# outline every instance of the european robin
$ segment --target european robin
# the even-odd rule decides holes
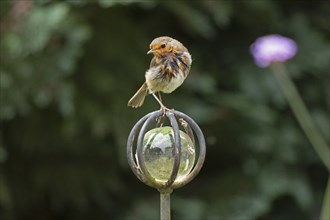
[[[145,98],[147,94],[152,94],[159,103],[163,110],[169,110],[163,104],[159,92],[167,93],[171,93],[183,83],[189,73],[192,61],[190,53],[184,45],[178,41],[170,37],[166,36],[162,36],[157,38],[152,41],[150,45],[150,49],[146,54],[153,54],[154,56],[151,61],[150,68],[146,71],[145,76],[145,82],[129,101],[127,106],[131,106],[134,108],[140,107],[143,103]],[[157,91],[159,94],[159,99],[155,94]]]

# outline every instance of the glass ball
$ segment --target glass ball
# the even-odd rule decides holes
[[[174,135],[173,128],[167,126],[153,129],[147,132],[144,137],[143,144],[143,155],[145,162],[146,167],[150,174],[156,181],[163,182],[167,182],[171,175],[174,163]],[[176,182],[182,180],[189,174],[192,169],[194,165],[195,159],[195,149],[192,141],[190,137],[184,132],[180,130],[181,146],[181,154],[179,170],[176,178]]]

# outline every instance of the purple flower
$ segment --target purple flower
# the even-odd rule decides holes
[[[269,35],[258,38],[251,46],[250,50],[255,60],[256,64],[260,67],[267,67],[273,62],[283,62],[288,60],[292,58],[296,54],[297,50],[297,46],[295,42],[291,39],[284,37],[280,35]]]

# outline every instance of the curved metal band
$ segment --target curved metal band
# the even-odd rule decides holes
[[[150,174],[145,164],[145,161],[143,157],[143,140],[148,128],[152,122],[154,122],[156,119],[157,118],[162,115],[162,111],[159,111],[152,113],[145,122],[142,127],[139,133],[137,141],[137,147],[136,151],[137,153],[138,163],[143,174],[144,174],[149,186],[150,185],[158,189],[158,188],[162,188],[163,186],[160,182],[156,181]]]
[[[199,146],[199,157],[196,164],[194,168],[190,173],[184,180],[179,182],[175,182],[172,186],[173,189],[181,187],[185,185],[191,181],[200,171],[203,165],[205,159],[206,151],[206,144],[204,136],[201,130],[195,121],[185,114],[181,112],[175,111],[174,110],[174,114],[180,118],[183,118],[191,127],[195,133],[198,140]]]
[[[159,111],[155,111],[148,114],[143,117],[135,124],[130,133],[128,137],[127,146],[127,155],[128,163],[131,169],[137,178],[144,183],[148,185],[150,185],[147,181],[143,174],[141,172],[138,166],[135,162],[134,157],[132,150],[133,148],[134,142],[136,135],[141,128],[142,126],[149,117]]]
[[[168,111],[167,113],[166,111],[166,115],[169,119],[173,130],[174,136],[174,162],[172,170],[171,175],[165,186],[165,188],[170,188],[171,186],[174,182],[177,176],[179,169],[180,165],[181,151],[181,140],[180,136],[179,127],[176,119],[173,113]]]

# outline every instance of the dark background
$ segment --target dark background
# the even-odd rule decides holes
[[[207,142],[207,152],[205,164],[199,175],[190,184],[172,193],[172,219],[235,219],[239,220],[318,219],[320,212],[328,173],[296,121],[276,80],[269,69],[261,69],[256,66],[248,49],[257,37],[274,33],[295,39],[299,49],[298,53],[287,65],[288,70],[311,113],[313,121],[329,143],[330,80],[329,76],[330,6],[327,0],[301,1],[283,0],[152,1],[84,0],[54,1],[0,0],[1,103],[0,166],[0,219],[68,220],[113,219],[159,219],[159,195],[157,191],[141,183],[129,169],[126,158],[126,141],[131,128],[140,117],[160,107],[150,95],[140,109],[127,108],[127,102],[144,80],[144,74],[152,57],[146,54],[150,43],[155,37],[167,35],[179,40],[188,48],[193,58],[193,65],[189,76],[183,85],[170,95],[162,95],[167,106],[186,113],[197,121],[204,132]]]

